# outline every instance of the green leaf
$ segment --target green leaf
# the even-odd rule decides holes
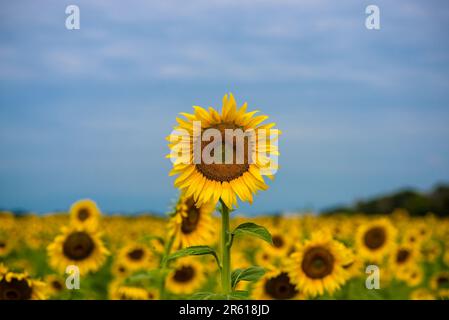
[[[232,300],[244,300],[249,298],[249,293],[248,291],[238,290],[237,291],[233,291],[233,292],[229,294],[229,298]]]
[[[198,292],[189,297],[194,300],[225,300],[226,297],[225,296],[221,294],[217,294],[212,292]]]
[[[220,267],[220,264],[219,259],[214,249],[208,246],[192,246],[177,251],[170,255],[166,258],[167,261],[187,256],[198,255],[205,255],[209,254],[213,255],[219,267]]]
[[[237,227],[236,227],[232,233],[233,236],[241,235],[245,235],[245,234],[253,236],[261,239],[271,244],[273,244],[271,235],[268,230],[264,227],[256,224],[254,223],[249,222],[241,224]]]
[[[256,281],[260,279],[265,273],[265,269],[261,267],[257,266],[252,266],[245,269],[237,269],[232,272],[231,277],[231,284],[233,289],[235,288],[239,281]]]
[[[141,283],[149,281],[159,280],[165,277],[169,270],[167,269],[154,269],[156,270],[140,271],[139,271],[126,278],[125,281],[126,284],[132,284]]]

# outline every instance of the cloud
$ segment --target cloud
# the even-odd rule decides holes
[[[363,6],[356,1],[335,4],[331,1],[256,1],[220,1],[212,3],[205,1],[190,1],[179,6],[179,1],[147,2],[139,0],[135,5],[124,7],[123,2],[106,1],[90,2],[80,1],[82,29],[78,31],[68,31],[56,22],[65,18],[60,11],[64,6],[44,3],[40,8],[38,16],[27,10],[19,11],[19,5],[8,4],[7,11],[18,14],[10,17],[2,24],[12,30],[19,24],[20,37],[8,36],[8,47],[16,50],[14,55],[1,53],[3,64],[0,74],[0,79],[8,80],[12,77],[33,80],[37,78],[47,81],[95,79],[101,81],[190,80],[194,81],[233,80],[263,82],[324,80],[337,82],[343,81],[381,87],[402,87],[425,80],[426,85],[433,84],[444,87],[448,86],[444,71],[435,66],[430,72],[420,65],[403,62],[400,57],[392,58],[388,53],[391,39],[418,41],[416,33],[406,32],[394,21],[388,20],[384,22],[386,31],[378,37],[368,34],[363,25],[364,15]],[[388,5],[384,2],[383,6],[386,16],[393,15],[403,17],[426,17],[438,9],[417,3]],[[43,30],[20,27],[22,21],[27,20],[30,25],[42,23],[42,16],[48,20],[44,38]],[[424,39],[430,35],[423,32],[429,28],[425,27],[419,30],[419,37]],[[440,52],[439,57],[447,64],[447,54]],[[432,57],[438,56],[434,49]]]
[[[67,31],[64,26],[66,3],[57,1],[11,1],[1,6],[0,14],[0,116],[3,121],[0,131],[0,178],[8,188],[1,189],[0,201],[5,204],[46,205],[33,193],[38,185],[49,201],[75,199],[79,194],[91,193],[113,206],[123,205],[133,209],[145,205],[163,208],[174,192],[165,173],[171,164],[163,159],[166,149],[164,138],[173,124],[174,116],[194,104],[217,106],[224,91],[232,90],[238,99],[248,100],[250,108],[259,107],[278,123],[284,134],[280,143],[282,168],[273,188],[257,201],[268,210],[281,206],[293,208],[305,203],[321,206],[337,201],[350,201],[354,195],[382,190],[407,183],[422,185],[436,178],[447,177],[448,161],[447,145],[449,46],[446,40],[448,6],[445,2],[426,1],[380,1],[382,30],[373,33],[364,28],[364,3],[359,1],[233,0],[205,1],[134,1],[132,7],[124,1],[103,1],[77,1],[81,10],[81,31]]]

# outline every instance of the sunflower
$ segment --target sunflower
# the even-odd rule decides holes
[[[265,248],[267,247],[263,247],[255,253],[254,258],[256,264],[264,267],[271,268],[275,263],[275,261],[277,257],[275,256],[270,252],[268,252]]]
[[[76,202],[71,206],[70,211],[70,216],[71,224],[75,226],[80,226],[88,228],[91,230],[95,230],[98,226],[99,220],[101,213],[96,203],[92,200],[88,199],[84,199]]]
[[[415,287],[420,284],[422,283],[424,276],[424,272],[418,265],[414,264],[401,268],[399,272],[397,272],[397,278],[404,281],[405,283],[411,287]]]
[[[5,235],[4,235],[0,237],[0,257],[5,257],[11,252],[14,247],[14,239]]]
[[[168,231],[170,237],[174,236],[173,248],[182,248],[197,245],[210,244],[214,239],[215,230],[212,218],[212,213],[216,207],[210,202],[197,207],[192,197],[187,197],[181,195],[175,209],[175,213],[170,218],[168,225]]]
[[[401,273],[403,269],[411,265],[416,264],[419,260],[419,255],[418,257],[419,251],[412,246],[408,245],[400,245],[393,250],[393,254],[390,257],[390,266],[395,269],[397,273]]]
[[[111,272],[114,276],[119,278],[123,278],[127,277],[130,273],[130,271],[127,267],[126,264],[121,261],[115,261],[111,268]]]
[[[151,250],[158,254],[163,254],[165,246],[165,243],[163,239],[158,237],[156,238],[154,238],[149,241]]]
[[[159,259],[155,255],[150,249],[143,245],[138,243],[130,243],[121,249],[118,254],[119,263],[125,267],[127,271],[135,271],[141,269],[145,269],[149,268],[154,267],[159,263]]]
[[[62,273],[64,273],[68,265],[74,265],[79,266],[80,274],[84,274],[98,270],[102,266],[106,259],[106,257],[109,253],[100,238],[99,233],[90,231],[81,227],[70,226],[69,228],[65,227],[62,230],[62,234],[56,237],[52,243],[47,248],[50,261],[49,262],[52,267]]]
[[[443,262],[447,265],[445,266],[449,266],[449,248],[449,244],[448,242],[445,246],[447,249],[448,247],[447,251],[446,249],[445,252],[443,256]]]
[[[285,236],[285,232],[283,235],[281,232],[275,231],[276,232],[271,232],[273,245],[264,245],[266,249],[266,251],[277,257],[285,257],[290,253],[292,252],[294,248],[293,247],[289,238]]]
[[[6,267],[0,265],[0,300],[41,300],[45,299],[45,283],[30,278],[27,273],[19,273],[9,272]]]
[[[123,285],[120,281],[115,281],[110,284],[109,289],[109,295],[112,300],[155,300],[159,299],[159,292],[154,288],[149,288],[151,287],[146,288]]]
[[[52,275],[47,275],[44,279],[45,283],[47,284],[46,287],[49,296],[56,296],[62,292],[64,291],[65,285],[64,280],[60,277],[56,275],[50,274]]]
[[[402,243],[407,244],[415,247],[419,247],[423,241],[419,231],[418,228],[411,227],[404,232]]]
[[[432,234],[432,227],[424,222],[423,220],[422,222],[418,222],[416,226],[414,227],[418,230],[418,234],[422,241],[426,240],[430,238]]]
[[[354,252],[352,250],[352,254],[353,258],[348,264],[343,265],[344,269],[349,272],[350,276],[350,278],[355,278],[360,276],[364,271],[364,261],[357,256],[356,256]]]
[[[440,295],[443,291],[445,293],[449,292],[449,272],[447,271],[440,271],[431,277],[430,282],[430,286],[432,290],[437,291]]]
[[[420,288],[411,292],[410,297],[411,300],[435,300],[436,298],[428,289],[424,288]]]
[[[1,229],[7,230],[13,227],[15,223],[14,213],[7,211],[0,211],[0,223]]]
[[[397,231],[388,219],[382,218],[364,224],[359,227],[356,234],[356,242],[357,252],[364,258],[369,261],[376,262],[381,262],[384,257],[394,248],[395,244]]]
[[[262,278],[258,280],[253,289],[252,293],[252,297],[257,300],[280,300],[303,299],[304,297],[300,292],[296,286],[291,280],[290,276],[287,272],[280,270],[267,272]]]
[[[204,283],[206,279],[204,272],[204,269],[202,264],[191,258],[181,258],[176,261],[174,265],[174,269],[168,274],[166,281],[166,286],[168,290],[176,294],[190,294],[200,288]]]
[[[428,262],[435,262],[437,258],[441,255],[442,251],[442,249],[440,244],[437,240],[431,239],[430,240],[424,241],[421,246],[421,254],[424,260]]]
[[[174,132],[167,138],[170,142],[169,146],[171,153],[167,157],[172,159],[174,166],[169,175],[179,175],[174,183],[175,187],[185,191],[187,197],[193,196],[198,207],[210,201],[215,205],[221,198],[229,209],[237,206],[237,196],[243,201],[252,203],[254,194],[268,188],[262,175],[267,175],[270,179],[276,169],[276,165],[270,157],[279,155],[275,142],[281,131],[273,129],[275,123],[260,124],[269,118],[263,115],[255,116],[258,111],[246,112],[247,107],[246,103],[238,109],[234,98],[231,94],[224,96],[221,114],[211,107],[207,110],[198,106],[194,106],[194,114],[180,113],[185,119],[177,118],[178,125],[174,128]],[[243,142],[243,154],[234,155],[235,151],[242,143],[237,146],[237,137],[233,136],[232,141],[224,136],[230,131],[236,132],[245,133],[245,137],[239,140]],[[213,141],[205,141],[203,133],[208,129],[215,129]],[[217,159],[218,161],[202,159],[204,154]],[[228,155],[232,155],[233,159],[229,159]],[[216,149],[221,150],[215,155]]]
[[[342,286],[350,276],[350,273],[343,267],[350,264],[353,259],[351,251],[342,244],[334,240],[328,233],[317,232],[312,235],[310,240],[305,241],[305,243],[298,246],[295,252],[290,256],[291,258],[287,266],[287,270],[292,280],[304,294],[313,297],[317,295],[322,295],[326,291],[331,294]]]

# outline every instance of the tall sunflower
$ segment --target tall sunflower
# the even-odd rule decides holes
[[[29,277],[28,273],[19,273],[9,272],[7,268],[1,265],[0,266],[0,300],[40,300],[45,299],[45,288],[46,284],[43,282],[35,280]]]
[[[292,280],[305,295],[313,297],[317,295],[322,295],[326,291],[331,294],[341,287],[347,280],[351,274],[344,268],[353,261],[352,252],[341,243],[333,240],[331,236],[322,232],[317,232],[312,235],[311,239],[307,240],[304,244],[298,245],[296,251],[291,255],[291,259],[287,266],[287,270],[290,275]]]
[[[247,112],[247,103],[237,109],[235,98],[231,95],[224,95],[221,114],[211,107],[207,110],[198,106],[194,106],[194,114],[181,113],[184,118],[177,118],[178,125],[174,127],[174,132],[167,138],[170,142],[169,147],[172,151],[167,157],[172,159],[174,166],[169,175],[179,175],[175,180],[174,185],[185,192],[187,197],[193,196],[198,207],[210,201],[215,205],[221,198],[228,208],[237,207],[237,197],[243,201],[252,202],[254,193],[268,188],[262,175],[266,175],[271,179],[276,167],[269,157],[278,155],[278,150],[275,144],[280,131],[273,129],[275,123],[261,124],[269,117],[264,115],[255,115],[258,111]],[[247,135],[243,141],[244,149],[239,162],[235,154],[237,149],[236,137],[226,139],[227,131],[239,129]],[[208,129],[216,129],[222,138],[216,141],[216,137],[206,142],[202,133]],[[216,159],[224,160],[225,154],[232,154],[234,158],[230,161],[205,161],[202,156],[204,152]],[[219,148],[221,154],[215,154],[215,148],[211,150],[211,145]],[[180,150],[188,150],[188,155],[180,154]],[[199,132],[193,128],[200,122]],[[198,159],[197,151],[200,151],[200,159]]]
[[[70,211],[70,217],[71,223],[75,226],[85,227],[91,230],[95,230],[98,226],[99,219],[101,215],[101,213],[96,203],[92,200],[88,199],[84,199],[76,202],[71,206]]]
[[[64,227],[61,235],[57,236],[51,244],[47,248],[50,264],[54,269],[64,273],[68,265],[74,265],[78,266],[81,274],[85,274],[89,272],[98,270],[102,266],[106,259],[106,257],[109,253],[102,241],[99,233],[90,231],[81,227],[70,226],[70,228]]]
[[[214,238],[215,230],[212,218],[212,214],[215,208],[213,204],[209,202],[197,207],[192,197],[188,197],[181,195],[174,212],[169,221],[168,228],[169,236],[174,237],[173,248],[181,248],[196,245],[209,244]]]
[[[385,218],[381,218],[361,225],[358,229],[356,235],[356,243],[357,253],[367,261],[378,262],[382,262],[383,258],[390,253],[395,248],[397,231],[391,222]]]

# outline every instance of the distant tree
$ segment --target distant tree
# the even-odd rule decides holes
[[[410,214],[412,216],[422,216],[430,212],[442,217],[445,216],[449,216],[449,185],[438,185],[429,193],[422,193],[412,189],[406,189],[390,194],[362,201],[358,201],[354,206],[346,207],[338,207],[325,210],[324,213],[330,214],[343,212],[351,214],[352,213],[361,212],[367,214],[389,214],[398,208],[406,209]]]

